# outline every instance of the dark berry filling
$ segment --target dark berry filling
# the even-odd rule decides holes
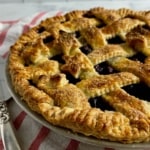
[[[120,43],[118,44],[124,43],[123,39],[119,36],[116,36],[107,40],[109,44],[117,44]]]
[[[79,31],[77,31],[74,33],[76,38],[79,38],[81,35]]]
[[[141,82],[142,83],[130,85],[123,87],[124,90],[131,95],[132,95],[140,99],[147,100],[145,101],[150,101],[150,88],[145,84]]]
[[[139,61],[143,63],[144,63],[146,56],[145,55],[141,53],[137,53],[137,54],[131,57],[130,58],[130,59],[135,61]]]
[[[101,28],[107,25],[105,23],[101,23],[95,26],[98,28]]]
[[[115,73],[119,72],[116,70],[106,62],[103,62],[94,66],[95,70],[100,74],[105,74],[103,75]]]
[[[46,44],[51,42],[55,39],[54,38],[53,36],[47,36],[47,37],[43,39],[43,42]]]
[[[141,27],[145,29],[147,30],[150,30],[150,28],[147,24]]]
[[[32,81],[34,80],[28,80],[28,81],[30,84],[31,85],[36,87],[36,84]]]
[[[90,12],[86,12],[83,16],[83,17],[88,18],[95,18],[95,16]]]
[[[66,77],[69,81],[69,83],[76,84],[76,83],[82,81],[79,79],[74,78],[71,74],[67,73],[65,73],[66,75]]]
[[[80,46],[80,49],[83,53],[87,55],[88,54],[91,52],[92,52],[93,49],[92,48],[89,44],[85,45],[84,44],[81,48]]]
[[[37,31],[38,34],[39,32],[39,34],[45,31],[45,28],[41,26]]]
[[[90,107],[99,108],[104,111],[104,110],[108,110],[111,111],[115,109],[111,106],[110,105],[109,103],[104,100],[101,96],[97,96],[99,97],[90,98],[89,101],[90,104],[92,106]]]
[[[59,30],[59,34],[62,35],[63,34],[65,34],[68,33],[62,30]]]
[[[62,54],[58,54],[60,55],[56,55],[50,58],[49,59],[58,61],[59,63],[64,64],[65,64],[65,62],[62,57]]]

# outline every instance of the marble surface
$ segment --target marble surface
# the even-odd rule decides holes
[[[143,0],[129,1],[130,0],[86,0],[82,1],[78,0],[61,0],[63,1],[58,0],[54,1],[52,0],[48,2],[44,1],[38,1],[30,2],[27,0],[18,3],[18,2],[5,3],[0,0],[0,21],[8,20],[12,20],[17,19],[28,16],[34,13],[41,11],[52,11],[56,10],[63,11],[69,11],[75,9],[88,9],[88,8],[100,6],[108,8],[118,8],[123,7],[130,8],[138,10],[146,10],[150,9],[150,1],[148,0],[147,0],[143,2]]]

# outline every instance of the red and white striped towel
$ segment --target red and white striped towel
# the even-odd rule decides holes
[[[9,105],[9,110],[11,114],[11,116],[12,122],[16,130],[16,133],[20,143],[22,150],[88,150],[122,150],[122,148],[117,149],[105,147],[98,147],[90,145],[87,144],[89,143],[82,143],[78,141],[71,139],[67,138],[62,135],[57,134],[51,130],[45,127],[34,120],[24,112],[13,100],[8,103]],[[11,45],[13,44],[20,34],[27,31],[28,29],[37,24],[42,20],[48,17],[54,15],[58,15],[62,13],[60,12],[40,12],[23,19],[4,21],[0,21],[0,55],[3,57],[4,61],[6,57],[10,46]],[[0,138],[0,150],[4,149],[3,148],[2,141]]]

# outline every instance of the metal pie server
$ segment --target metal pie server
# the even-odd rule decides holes
[[[21,150],[20,145],[19,145],[15,135],[14,132],[14,131],[11,124],[9,120],[9,116],[6,105],[4,104],[6,103],[0,102],[0,127],[2,140],[4,148],[4,150]]]
[[[4,80],[0,80],[0,131],[3,144],[4,150],[21,150],[20,146],[16,137],[15,132],[13,128],[12,123],[11,123],[9,114],[6,102],[4,102],[8,100],[12,98],[11,97],[8,92],[7,89],[6,84]]]

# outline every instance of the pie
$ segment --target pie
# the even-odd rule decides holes
[[[38,24],[27,32],[21,35],[15,43],[11,46],[8,61],[8,70],[12,84],[17,94],[21,95],[21,100],[25,101],[30,109],[41,115],[51,124],[71,130],[76,133],[80,133],[86,136],[94,137],[101,140],[121,142],[122,143],[129,143],[150,142],[150,11],[139,11],[123,8],[114,10],[98,7],[87,10],[75,10],[60,16],[49,17]]]

